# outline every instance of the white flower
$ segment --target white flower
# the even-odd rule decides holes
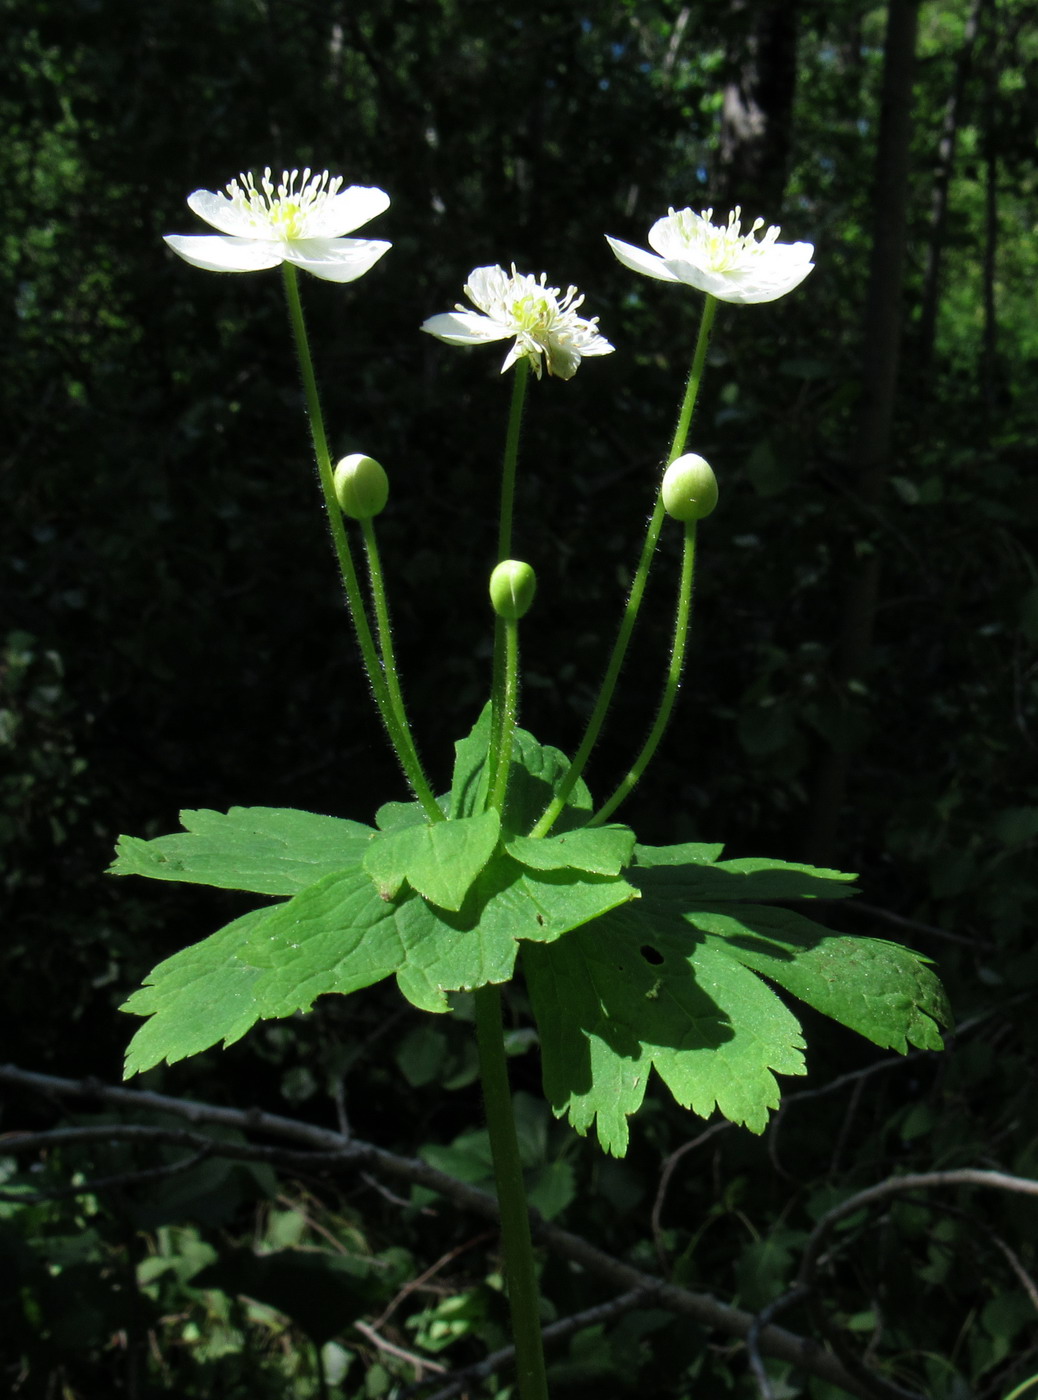
[[[737,205],[724,227],[712,224],[712,208],[698,215],[690,209],[670,210],[668,216],[655,222],[647,238],[655,254],[607,236],[615,255],[626,267],[659,280],[686,283],[725,302],[742,304],[772,301],[797,287],[812,269],[813,245],[806,243],[778,243],[779,227],[771,226],[759,241],[755,236],[765,221],[757,219],[748,233],[740,233],[740,209]]]
[[[475,268],[463,290],[482,315],[457,305],[455,311],[434,316],[424,322],[421,329],[452,345],[482,344],[516,337],[503,363],[502,373],[525,356],[540,379],[543,359],[549,374],[565,379],[572,379],[583,357],[610,354],[614,348],[597,330],[597,317],[586,319],[576,314],[584,299],[572,285],[562,297],[559,289],[546,286],[546,275],[518,274],[513,263],[510,276],[501,266]]]
[[[387,209],[390,200],[383,190],[372,187],[352,186],[342,190],[343,177],[330,177],[327,171],[312,175],[310,169],[285,171],[276,187],[269,166],[258,183],[252,173],[241,175],[227,185],[225,194],[198,189],[186,201],[193,212],[220,232],[215,235],[167,235],[164,241],[183,259],[196,266],[217,272],[244,272],[271,268],[287,261],[325,280],[343,283],[359,278],[392,246],[389,242],[341,237]]]

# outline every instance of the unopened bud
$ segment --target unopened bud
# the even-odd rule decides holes
[[[358,520],[369,519],[379,514],[386,505],[389,491],[388,477],[382,466],[374,458],[358,453],[343,458],[335,467],[333,477],[335,494],[340,507],[345,515]]]
[[[531,566],[525,562],[514,560],[506,560],[496,566],[491,575],[489,589],[492,605],[497,615],[505,620],[514,621],[523,617],[532,605],[536,589],[536,576]]]
[[[678,458],[666,470],[662,485],[662,495],[665,508],[672,517],[683,522],[691,522],[707,517],[714,509],[718,500],[718,487],[714,472],[703,457],[690,452]]]

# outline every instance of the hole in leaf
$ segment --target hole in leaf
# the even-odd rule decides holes
[[[657,966],[661,965],[665,961],[664,956],[655,948],[647,944],[640,948],[641,955],[650,965]]]

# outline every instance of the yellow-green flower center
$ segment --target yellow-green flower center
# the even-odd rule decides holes
[[[687,210],[676,213],[672,211],[679,234],[690,250],[695,250],[698,264],[718,273],[728,272],[745,265],[748,260],[766,254],[778,237],[780,230],[775,226],[768,228],[763,238],[758,241],[755,236],[764,225],[763,219],[758,218],[746,234],[741,233],[741,208],[737,206],[729,215],[727,226],[716,226],[711,223],[713,210],[709,209],[700,214]]]
[[[258,186],[252,173],[242,174],[227,186],[227,192],[232,202],[247,218],[258,236],[290,240],[306,237],[313,218],[329,200],[337,194],[343,183],[341,175],[331,178],[326,170],[313,176],[310,169],[285,171],[275,186],[269,166],[264,171]]]

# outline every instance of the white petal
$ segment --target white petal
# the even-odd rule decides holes
[[[474,269],[469,278],[464,289],[470,300],[484,311],[499,310],[510,287],[512,280],[502,267],[494,265]],[[510,333],[503,330],[502,335]]]
[[[307,238],[289,240],[282,244],[281,258],[324,280],[345,284],[360,277],[392,246],[389,242],[373,240]]]
[[[268,269],[279,265],[283,259],[283,245],[271,241],[239,238],[219,235],[167,235],[164,240],[175,253],[190,264],[208,270],[220,272],[244,272]]]
[[[733,304],[762,304],[778,299],[801,284],[815,265],[810,260],[814,249],[811,244],[799,243],[791,245],[773,245],[766,255],[743,266],[723,273],[709,272],[690,264],[672,260],[669,265],[680,279],[721,300]]]
[[[571,347],[556,341],[549,344],[545,352],[545,357],[549,374],[564,380],[569,380],[574,376],[580,364],[581,354]]]
[[[687,261],[691,251],[686,240],[681,234],[678,221],[680,217],[686,217],[690,222],[694,216],[689,208],[678,214],[670,214],[656,221],[649,230],[648,239],[650,246],[666,260],[682,259]]]
[[[512,332],[491,319],[474,312],[459,311],[436,315],[423,322],[421,329],[452,345],[464,345],[488,343],[508,337]]]
[[[521,338],[517,338],[502,364],[501,375],[521,359],[527,358],[538,380],[542,378],[542,358],[537,345],[525,344]]]
[[[663,260],[655,255],[619,240],[606,236],[609,244],[618,260],[632,270],[662,281],[673,282],[680,280],[668,267]]]
[[[594,339],[580,347],[580,357],[598,356],[613,353],[616,349],[606,338],[597,334]]]
[[[226,234],[253,238],[256,232],[255,219],[225,195],[205,190],[197,190],[189,196],[187,202],[190,209],[204,221]]]
[[[384,191],[376,187],[351,186],[329,198],[307,219],[306,230],[308,237],[327,238],[338,237],[353,231],[383,212],[389,207],[390,198]]]
[[[735,290],[732,272],[713,272],[686,258],[675,258],[667,259],[667,265],[676,280],[703,292],[724,300],[731,300],[729,293]]]

